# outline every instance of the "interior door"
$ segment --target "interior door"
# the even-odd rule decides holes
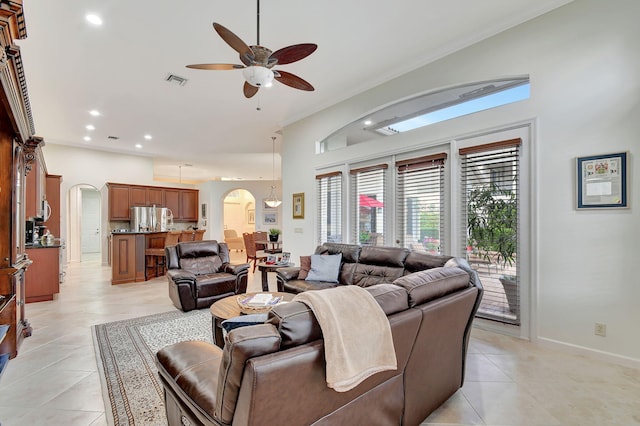
[[[81,234],[81,253],[96,253],[100,252],[100,205],[101,197],[99,192],[95,190],[83,188],[81,192],[82,196]]]

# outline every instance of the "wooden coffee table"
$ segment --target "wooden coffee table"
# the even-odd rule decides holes
[[[238,296],[244,296],[248,297],[257,293],[249,293],[230,296],[217,301],[210,307],[210,312],[212,316],[212,328],[214,343],[221,348],[224,347],[224,341],[221,323],[225,320],[239,316],[243,314],[237,301]],[[291,293],[277,292],[267,292],[275,296],[273,297],[280,296],[285,301],[290,301],[294,298],[295,294]]]

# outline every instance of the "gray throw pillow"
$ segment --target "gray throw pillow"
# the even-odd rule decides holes
[[[312,281],[318,281],[338,283],[342,254],[341,253],[333,255],[311,255],[311,267],[305,280]]]

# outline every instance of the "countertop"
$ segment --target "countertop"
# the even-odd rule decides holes
[[[27,249],[31,249],[52,248],[59,248],[63,246],[58,242],[55,242],[51,244],[43,244],[45,245],[38,243],[29,243],[25,244],[25,248]]]
[[[170,231],[137,231],[139,232],[133,231],[119,231],[113,230],[115,231],[111,231],[111,235],[136,235],[143,234],[141,235],[151,234],[166,233]]]

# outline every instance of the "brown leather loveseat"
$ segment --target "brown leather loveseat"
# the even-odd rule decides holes
[[[169,292],[169,296],[176,307],[186,312],[195,309],[209,308],[214,302],[222,298],[236,294],[246,293],[249,264],[230,264],[228,245],[212,240],[203,241],[181,242],[176,245],[165,248],[167,263],[167,273]]]
[[[165,393],[165,406],[169,425],[385,425],[418,425],[462,386],[471,325],[482,296],[482,286],[475,271],[469,268],[466,260],[454,258],[446,261],[444,267],[437,267],[401,276],[391,284],[378,284],[367,287],[389,319],[398,369],[375,374],[347,392],[337,392],[326,385],[323,335],[313,313],[304,303],[292,302],[276,306],[270,311],[267,323],[233,329],[226,336],[224,349],[205,342],[182,342],[162,348],[157,354],[157,365]]]

